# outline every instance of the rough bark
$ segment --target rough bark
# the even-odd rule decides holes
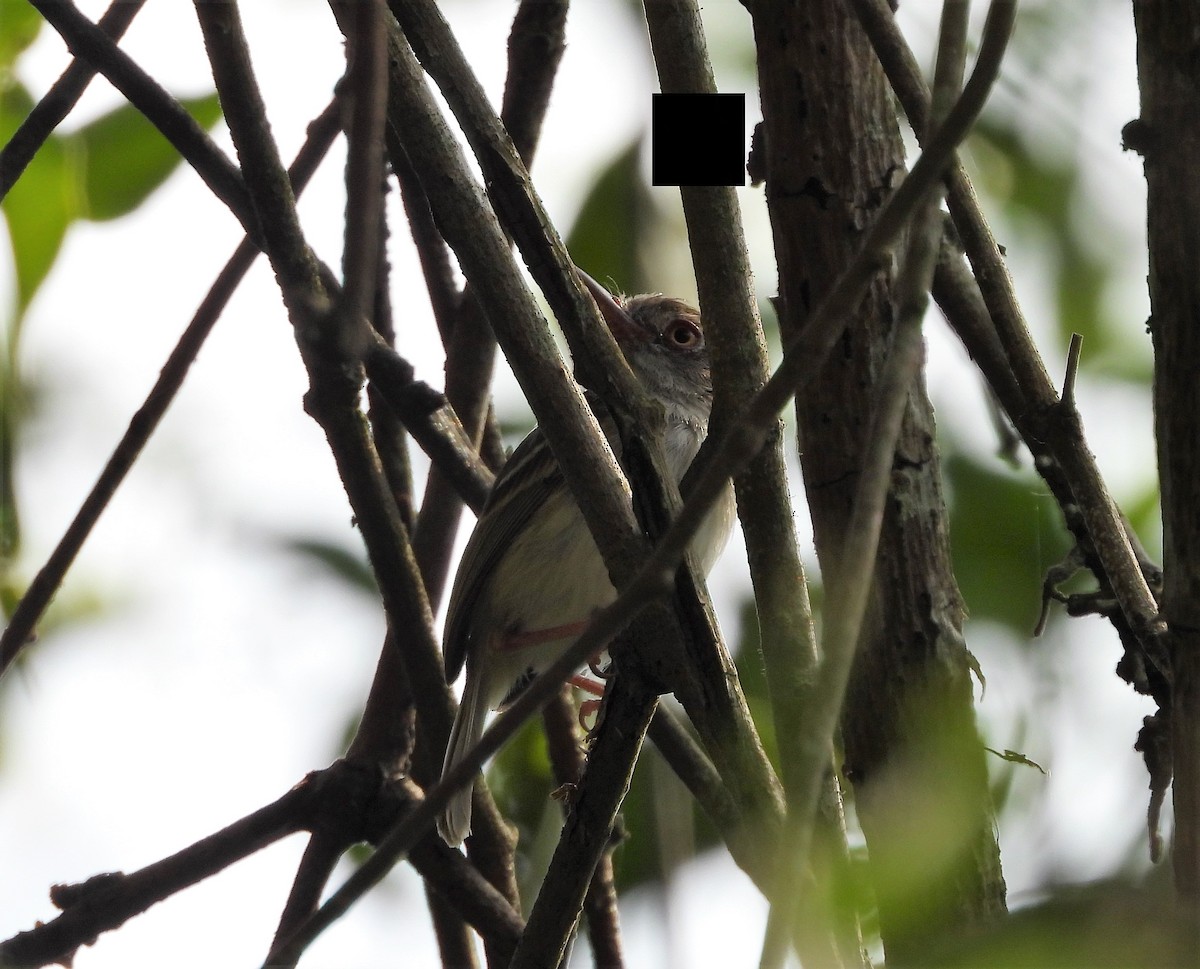
[[[1004,891],[982,747],[974,725],[970,657],[962,637],[963,605],[953,576],[931,409],[921,382],[912,392],[896,452],[890,498],[883,525],[873,594],[842,719],[846,774],[854,787],[858,816],[866,834],[885,947],[894,962],[913,961],[923,933],[980,920],[1004,910]],[[785,337],[798,330],[852,257],[865,230],[903,172],[903,148],[887,84],[866,38],[841,0],[756,4],[753,8],[764,121],[766,188],[780,272],[780,317]],[[875,381],[896,315],[891,270],[879,271],[854,320],[817,380],[796,400],[801,460],[823,573],[830,575],[848,521]]]
[[[1196,482],[1200,477],[1200,440],[1195,429],[1200,408],[1200,386],[1195,379],[1200,360],[1200,280],[1196,260],[1200,247],[1200,192],[1195,179],[1195,159],[1200,148],[1200,8],[1186,0],[1135,0],[1133,5],[1141,98],[1141,120],[1126,130],[1126,141],[1143,153],[1148,191],[1149,288],[1152,308],[1150,326],[1155,358],[1154,399],[1164,538],[1164,586],[1159,609],[1168,626],[1168,643],[1174,676],[1170,720],[1175,773],[1174,784],[1175,838],[1173,856],[1176,888],[1191,910],[1200,912],[1200,517],[1196,512]]]

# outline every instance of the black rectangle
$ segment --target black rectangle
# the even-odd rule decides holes
[[[652,184],[659,186],[740,186],[746,183],[745,160],[745,94],[654,94],[652,100]]]

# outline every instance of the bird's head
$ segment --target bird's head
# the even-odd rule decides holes
[[[581,278],[597,303],[607,324],[635,374],[649,393],[662,402],[669,414],[707,424],[713,396],[709,356],[698,310],[681,300],[659,294],[647,294],[628,297],[615,297],[588,275],[580,271]]]

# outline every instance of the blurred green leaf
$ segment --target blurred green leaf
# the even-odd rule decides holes
[[[613,280],[618,288],[631,293],[644,292],[648,287],[638,254],[639,243],[646,235],[647,223],[653,216],[653,204],[642,178],[639,165],[641,138],[630,143],[599,175],[589,191],[567,238],[567,247],[575,263],[607,287]]]
[[[15,487],[15,443],[18,421],[18,408],[9,395],[15,393],[13,376],[9,371],[6,357],[0,355],[0,616],[7,620],[12,615],[24,590],[17,589],[8,572],[17,556],[20,546],[20,519]]]
[[[10,350],[15,348],[19,335],[20,319],[53,264],[68,226],[77,217],[80,207],[75,160],[61,139],[52,137],[47,140],[3,201],[2,209],[8,226],[17,284],[16,305],[9,341]],[[33,102],[27,91],[17,84],[0,92],[0,135],[7,139],[32,108]]]
[[[31,44],[39,32],[42,22],[40,14],[25,0],[0,0],[0,84],[3,84],[3,76],[8,74],[15,62],[17,56]]]
[[[778,747],[774,729],[774,720],[761,653],[761,641],[757,611],[752,595],[741,604],[741,637],[734,651],[735,665],[743,692],[766,752],[774,767],[779,770]]]
[[[1152,363],[1149,340],[1131,331],[1126,320],[1114,318],[1109,308],[1107,285],[1114,272],[1113,260],[1125,260],[1126,253],[1101,250],[1088,238],[1074,214],[1082,193],[1081,170],[1073,158],[1060,151],[1050,151],[1021,131],[1020,122],[986,116],[972,133],[970,144],[971,154],[978,163],[978,182],[982,188],[1006,207],[1010,217],[1048,236],[1049,269],[1054,290],[1058,335],[1064,348],[1074,332],[1084,336],[1088,350],[1083,366],[1090,372],[1132,381],[1149,382]]]
[[[138,206],[169,177],[182,160],[177,151],[139,111],[129,105],[123,106],[93,121],[68,137],[79,150],[82,170],[86,218],[98,221],[113,219],[129,213]],[[222,117],[216,93],[199,98],[181,99],[181,103],[203,128],[209,129]]]
[[[1059,886],[1043,901],[984,926],[960,933],[957,938],[939,938],[927,950],[923,961],[926,966],[998,969],[1136,969],[1140,967],[1192,966],[1196,965],[1195,928],[1179,905],[1164,892],[1154,893],[1143,886],[1117,882],[1078,886]]]
[[[502,813],[525,834],[538,826],[548,802],[548,795],[553,786],[548,750],[541,718],[531,718],[493,759],[487,774],[488,785]]]
[[[661,883],[664,878],[663,861],[659,844],[659,824],[655,814],[656,789],[654,771],[650,763],[651,758],[661,759],[656,751],[650,750],[648,741],[640,757],[628,792],[622,805],[619,819],[622,839],[613,856],[614,872],[618,892],[622,893],[654,883]],[[692,802],[689,796],[665,807],[675,812],[687,811],[691,822]]]
[[[374,595],[377,590],[374,574],[362,553],[320,538],[293,537],[283,539],[282,543],[285,549],[311,561],[333,576],[341,580],[348,586]]]
[[[1040,611],[1042,584],[1046,570],[1064,557],[1071,544],[1053,498],[1047,494],[1044,483],[1028,471],[1018,474],[985,466],[960,453],[949,453],[942,466],[951,494],[951,543],[956,575],[972,619],[986,618],[1002,622],[1023,639],[1028,639]]]
[[[1135,532],[1142,542],[1148,555],[1160,563],[1162,559],[1162,526],[1160,492],[1155,482],[1133,498],[1122,500],[1122,509]]]
[[[561,806],[550,796],[554,786],[547,744],[541,717],[527,721],[491,762],[486,772],[487,783],[500,811],[517,830],[516,869],[521,897],[528,905],[536,895],[550,861],[562,822]]]

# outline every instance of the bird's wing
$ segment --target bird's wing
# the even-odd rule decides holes
[[[514,451],[498,476],[464,552],[455,578],[449,602],[443,648],[447,679],[451,682],[456,679],[465,661],[473,612],[480,599],[485,582],[515,538],[526,526],[534,513],[563,482],[562,474],[547,443],[539,430],[535,428]]]
[[[539,428],[535,428],[518,445],[498,475],[462,556],[450,595],[443,645],[443,656],[447,680],[452,683],[461,671],[466,659],[474,610],[484,592],[484,584],[515,539],[524,529],[533,515],[553,493],[565,487],[565,481],[548,443]],[[619,451],[615,424],[589,392],[587,397],[610,444]]]

